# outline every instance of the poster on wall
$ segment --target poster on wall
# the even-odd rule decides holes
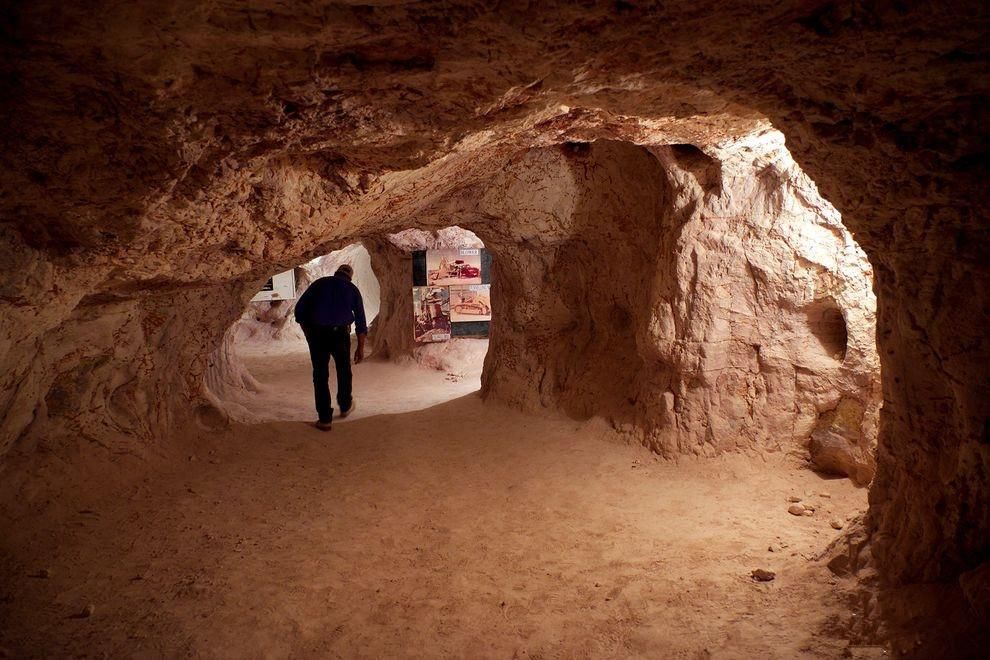
[[[418,343],[448,341],[451,336],[450,301],[448,288],[440,286],[413,287],[414,331],[414,340]]]
[[[426,251],[427,285],[434,286],[482,284],[482,250],[478,248],[457,248],[453,249],[433,250]]]
[[[294,270],[289,270],[275,275],[266,282],[261,289],[251,300],[251,302],[259,302],[295,299],[295,279]]]
[[[455,323],[470,322],[491,321],[491,315],[490,284],[475,284],[473,285],[453,285],[449,287],[451,322]]]

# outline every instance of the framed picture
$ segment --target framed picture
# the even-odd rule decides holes
[[[450,302],[448,287],[432,286],[413,288],[414,330],[414,340],[418,343],[422,343],[446,341],[450,339],[451,335]]]
[[[482,250],[478,248],[455,248],[457,249],[431,250],[426,252],[427,270],[427,286],[482,284]]]
[[[452,323],[490,321],[492,310],[490,296],[490,284],[475,284],[473,285],[453,285],[449,287],[451,320]]]

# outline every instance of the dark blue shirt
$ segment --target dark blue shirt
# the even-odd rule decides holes
[[[343,276],[334,275],[320,278],[311,284],[295,304],[295,319],[302,326],[343,326],[356,323],[356,334],[367,334],[367,327],[362,297],[357,287]]]

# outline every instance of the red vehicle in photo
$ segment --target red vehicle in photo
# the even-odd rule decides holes
[[[480,268],[467,263],[463,260],[459,260],[449,261],[445,258],[441,260],[437,270],[430,271],[429,275],[429,279],[434,282],[443,279],[471,279],[480,277]]]

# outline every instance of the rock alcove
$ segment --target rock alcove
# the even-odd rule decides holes
[[[990,404],[985,169],[985,3],[916,8],[894,3],[764,3],[731,10],[718,3],[576,5],[562,2],[490,11],[473,3],[251,4],[141,3],[40,3],[15,5],[2,19],[5,134],[0,260],[5,264],[0,298],[1,450],[7,498],[27,507],[78,471],[91,451],[142,456],[165,448],[185,429],[220,429],[228,423],[219,389],[244,385],[222,338],[267,276],[358,240],[385,255],[389,237],[406,228],[432,232],[453,224],[476,233],[497,257],[493,296],[499,305],[481,389],[487,398],[522,410],[555,409],[577,419],[597,417],[665,457],[747,451],[808,451],[823,469],[843,470],[861,484],[873,477],[863,538],[885,585],[935,581],[961,591],[979,609],[987,580]],[[875,277],[877,358],[872,354],[870,263]],[[388,311],[380,319],[380,346],[390,346]],[[55,468],[31,468],[53,456]],[[882,365],[882,397],[874,387]]]

